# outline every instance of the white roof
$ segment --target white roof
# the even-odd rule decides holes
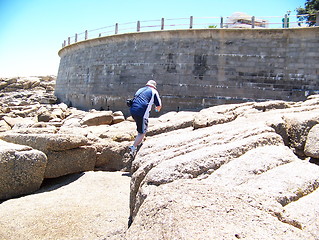
[[[251,21],[252,17],[252,16],[242,12],[235,12],[229,17],[228,18],[230,22],[236,22],[238,20],[244,20]],[[264,20],[255,18],[255,22],[264,22]]]

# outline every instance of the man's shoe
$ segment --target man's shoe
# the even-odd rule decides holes
[[[135,146],[131,146],[129,147],[130,151],[130,154],[133,158],[135,156],[137,149]]]

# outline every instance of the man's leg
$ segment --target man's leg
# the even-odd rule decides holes
[[[137,147],[143,140],[146,134],[146,133],[148,126],[148,119],[144,118],[140,118],[139,124],[138,124],[137,128],[138,134],[135,139],[133,146],[137,148]]]
[[[144,138],[146,133],[138,133],[135,139],[133,146],[129,147],[130,149],[130,154],[133,158],[134,157],[137,151],[138,147],[138,145],[142,142]]]
[[[146,119],[142,117],[137,116],[133,116],[134,119],[136,123],[137,127],[138,134],[137,135],[134,141],[133,147],[132,145],[130,148],[130,152],[131,156],[134,156],[137,150],[138,145],[141,144],[146,134],[147,129],[148,125],[148,119]]]
[[[133,146],[137,148],[138,145],[142,142],[144,138],[146,133],[138,133],[138,134],[135,139]]]

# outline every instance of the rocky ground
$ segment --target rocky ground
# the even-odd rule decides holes
[[[0,138],[5,140],[0,140],[0,236],[0,240],[23,239],[118,239],[123,238],[128,225],[129,215],[129,207],[130,177],[127,166],[122,162],[129,158],[120,142],[115,142],[106,138],[120,139],[114,131],[107,128],[125,120],[121,113],[91,111],[86,112],[73,108],[69,108],[64,104],[58,104],[54,95],[55,77],[33,77],[28,78],[0,79]],[[134,137],[133,132],[134,124],[128,121],[128,125],[132,125],[131,135],[123,136],[126,143]],[[101,134],[105,135],[100,139]]]
[[[197,112],[171,112],[150,120],[147,138],[134,160],[129,157],[127,150],[135,135],[135,124],[119,112],[95,111],[85,112],[57,103],[53,94],[54,77],[37,78],[5,79],[0,80],[1,103],[0,108],[0,200],[0,239],[308,239],[319,240],[319,144],[319,96],[313,95],[303,102],[270,101],[259,103],[254,102],[217,106]]]
[[[195,239],[220,239],[319,239],[319,208],[317,203],[319,199],[319,163],[318,158],[319,96],[310,96],[306,102],[291,103],[279,101],[272,101],[260,103],[246,103],[213,107],[194,114],[193,127],[160,134],[147,140],[133,162],[132,170],[130,210],[133,222],[126,235],[128,239]]]
[[[5,240],[10,239],[41,240],[46,239],[50,240],[71,239],[123,239],[125,233],[128,225],[129,207],[129,191],[130,177],[126,173],[116,172],[89,172],[69,175],[45,182],[41,189],[33,194],[18,198],[8,200],[0,204],[0,239]]]

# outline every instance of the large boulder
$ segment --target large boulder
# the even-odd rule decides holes
[[[306,156],[304,155],[304,149],[307,137],[310,130],[313,126],[319,123],[319,110],[315,109],[312,111],[300,111],[292,113],[285,114],[284,119],[286,123],[286,127],[288,135],[290,140],[289,145],[293,150],[294,148],[295,153],[302,157]]]
[[[194,126],[160,134],[147,139],[133,161],[131,170],[132,174],[130,202],[131,226],[127,233],[127,239],[172,239],[191,239],[195,237],[201,239],[234,239],[238,238],[257,239],[317,239],[319,226],[317,219],[319,208],[315,202],[319,200],[319,167],[307,158],[303,161],[299,158],[304,151],[306,140],[318,142],[310,136],[314,133],[318,122],[318,103],[309,100],[308,104],[275,102],[241,104],[215,107],[202,111],[195,116]]]
[[[47,153],[49,150],[54,151],[62,151],[77,148],[83,146],[88,145],[88,139],[80,135],[70,134],[23,134],[7,132],[0,134],[0,139],[18,144],[23,144]]]
[[[319,158],[319,123],[311,128],[307,137],[305,147],[305,155],[311,157],[315,158]]]
[[[94,148],[95,146],[97,150],[97,158],[95,167],[98,169],[108,171],[130,171],[131,163],[131,158],[128,153],[128,149],[127,145],[129,145],[125,142],[117,142],[110,140],[104,140],[94,144]]]
[[[117,142],[132,141],[133,141],[137,133],[136,128],[136,126],[134,122],[126,121],[124,121],[118,124],[112,125],[99,132],[94,131],[96,135],[103,139],[110,139]]]
[[[133,163],[132,168],[132,186],[131,212],[133,219],[145,197],[145,194],[138,194],[139,189],[155,185],[165,184],[180,179],[197,178],[203,175],[209,174],[219,167],[235,158],[239,157],[246,152],[259,146],[276,145],[284,145],[281,137],[271,128],[264,125],[252,124],[244,120],[239,120],[228,123],[200,129],[194,131],[190,128],[183,130],[179,130],[153,137],[152,139],[145,142]]]
[[[48,163],[45,172],[45,178],[52,178],[74,173],[85,171],[93,170],[96,162],[96,149],[90,146],[87,138],[81,135],[61,134],[25,134],[6,132],[0,135],[0,139],[18,144],[23,144],[39,150],[45,153],[48,159]]]
[[[48,163],[45,171],[44,178],[54,178],[70,174],[94,170],[96,161],[96,148],[91,146],[85,146],[63,151],[49,151],[46,153],[48,157]]]
[[[31,147],[10,143],[0,140],[0,199],[6,199],[26,194],[29,194],[39,189],[41,185],[43,180],[47,162],[47,158],[45,154],[37,150],[32,149]]]
[[[92,126],[103,125],[107,125],[112,123],[113,119],[112,111],[93,111],[89,113],[82,119],[81,124],[83,125]]]

